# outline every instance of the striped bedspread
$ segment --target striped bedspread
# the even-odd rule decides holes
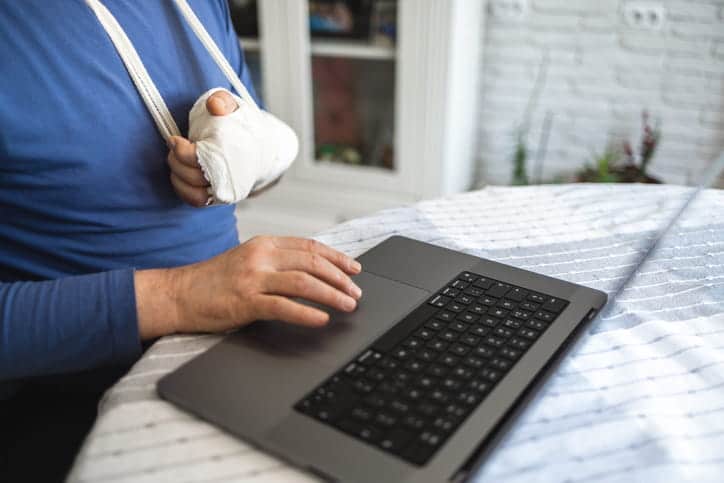
[[[387,211],[338,225],[315,238],[356,256],[393,234],[400,234],[606,291],[612,300],[473,480],[503,482],[618,481],[720,481],[724,471],[724,329],[724,191],[704,190],[651,250],[654,241],[670,222],[693,189],[674,186],[613,185],[559,185],[520,188],[494,187]],[[315,478],[230,436],[158,399],[154,384],[162,376],[220,340],[218,336],[171,336],[158,341],[102,401],[98,420],[78,456],[69,480],[114,482],[311,481]]]

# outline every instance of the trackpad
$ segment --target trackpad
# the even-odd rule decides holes
[[[427,298],[430,292],[366,272],[363,272],[353,278],[364,292],[356,310],[351,313],[331,311],[329,324],[322,328],[308,328],[275,321],[258,322],[238,333],[243,337],[246,346],[284,358],[302,357],[306,359],[313,359],[335,368],[349,359],[405,316],[414,308]]]

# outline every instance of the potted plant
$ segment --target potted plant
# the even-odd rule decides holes
[[[624,142],[621,151],[609,147],[600,155],[594,156],[593,165],[587,164],[582,170],[578,172],[575,178],[577,182],[611,182],[660,184],[660,180],[649,175],[647,171],[661,137],[661,130],[659,125],[651,126],[649,113],[645,110],[642,114],[642,137],[637,153],[628,140]]]

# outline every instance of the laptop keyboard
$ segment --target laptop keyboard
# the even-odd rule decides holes
[[[477,407],[520,358],[568,305],[567,301],[501,282],[469,272],[462,272],[441,290],[381,336],[360,354],[298,402],[295,409],[356,438],[419,466],[424,465]]]

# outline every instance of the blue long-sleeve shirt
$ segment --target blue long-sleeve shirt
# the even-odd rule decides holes
[[[108,363],[130,362],[140,354],[133,276],[134,269],[177,266],[207,259],[239,243],[232,206],[195,209],[182,202],[171,187],[166,159],[167,148],[106,33],[84,1],[0,0],[0,381],[93,368]],[[102,0],[127,33],[181,129],[187,133],[189,111],[197,96],[215,86],[231,87],[170,0]],[[230,20],[226,0],[191,0],[190,5],[253,94],[253,89]]]

